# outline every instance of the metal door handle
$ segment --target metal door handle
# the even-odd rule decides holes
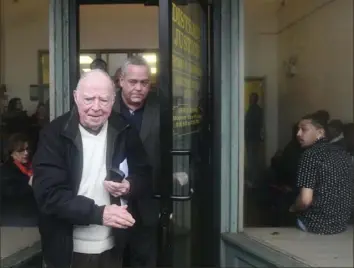
[[[174,149],[173,149],[169,152],[174,156],[191,156],[191,154],[192,154],[190,150]]]
[[[187,201],[191,200],[192,196],[194,192],[194,191],[191,187],[190,192],[190,194],[186,196],[181,196],[173,195],[169,196],[169,200],[170,199],[173,201]],[[156,194],[155,193],[154,198],[159,199],[161,199],[161,195],[160,194]]]

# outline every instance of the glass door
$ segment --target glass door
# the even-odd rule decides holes
[[[208,6],[198,1],[174,1],[159,0],[159,39],[160,59],[159,86],[160,102],[162,174],[160,183],[161,187],[161,214],[160,265],[177,267],[206,266],[215,266],[213,255],[219,251],[213,233],[213,200],[210,156],[211,140],[209,135],[208,96],[209,91],[208,74]]]

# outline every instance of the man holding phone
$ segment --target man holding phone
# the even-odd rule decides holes
[[[101,70],[97,69],[86,73],[82,76],[74,92],[75,106],[71,111],[55,119],[42,130],[38,147],[33,162],[33,190],[40,212],[39,229],[41,236],[43,258],[45,268],[121,268],[122,258],[120,249],[116,243],[123,239],[114,235],[122,232],[111,232],[132,227],[136,221],[124,205],[114,196],[125,195],[132,199],[144,195],[151,187],[150,175],[151,171],[145,156],[145,152],[137,131],[128,124],[124,118],[111,111],[115,98],[115,86],[108,74]],[[129,167],[129,176],[116,183],[113,188],[105,187],[111,182],[106,180],[117,178],[115,174],[110,174],[113,161],[123,162],[126,160]]]

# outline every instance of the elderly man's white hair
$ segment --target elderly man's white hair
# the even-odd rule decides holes
[[[78,91],[82,88],[89,83],[91,84],[95,84],[96,83],[102,86],[104,82],[105,84],[106,82],[107,87],[112,89],[112,93],[114,94],[115,90],[115,85],[113,81],[109,75],[104,71],[100,69],[94,69],[84,73],[79,80],[76,89],[76,91]]]

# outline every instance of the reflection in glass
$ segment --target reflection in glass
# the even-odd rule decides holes
[[[173,148],[176,150],[185,150],[187,155],[179,156],[173,156],[173,194],[186,196],[190,195],[189,188],[196,186],[196,180],[201,179],[200,152],[198,145],[200,141],[200,132],[202,120],[201,107],[201,99],[205,75],[202,70],[203,69],[202,48],[205,44],[202,43],[201,32],[203,11],[198,3],[190,3],[187,5],[178,5],[173,0],[172,5],[172,79],[173,105]],[[196,241],[197,233],[197,226],[200,226],[195,219],[197,211],[202,211],[198,207],[198,197],[193,197],[191,201],[183,202],[176,202],[173,204],[174,218],[174,227],[176,230],[176,235],[183,233],[191,235],[184,242],[183,246],[175,248],[175,259],[178,259],[179,250],[184,256],[188,256],[185,263],[181,263],[181,267],[190,265],[192,258],[198,258],[190,254],[192,245]]]

